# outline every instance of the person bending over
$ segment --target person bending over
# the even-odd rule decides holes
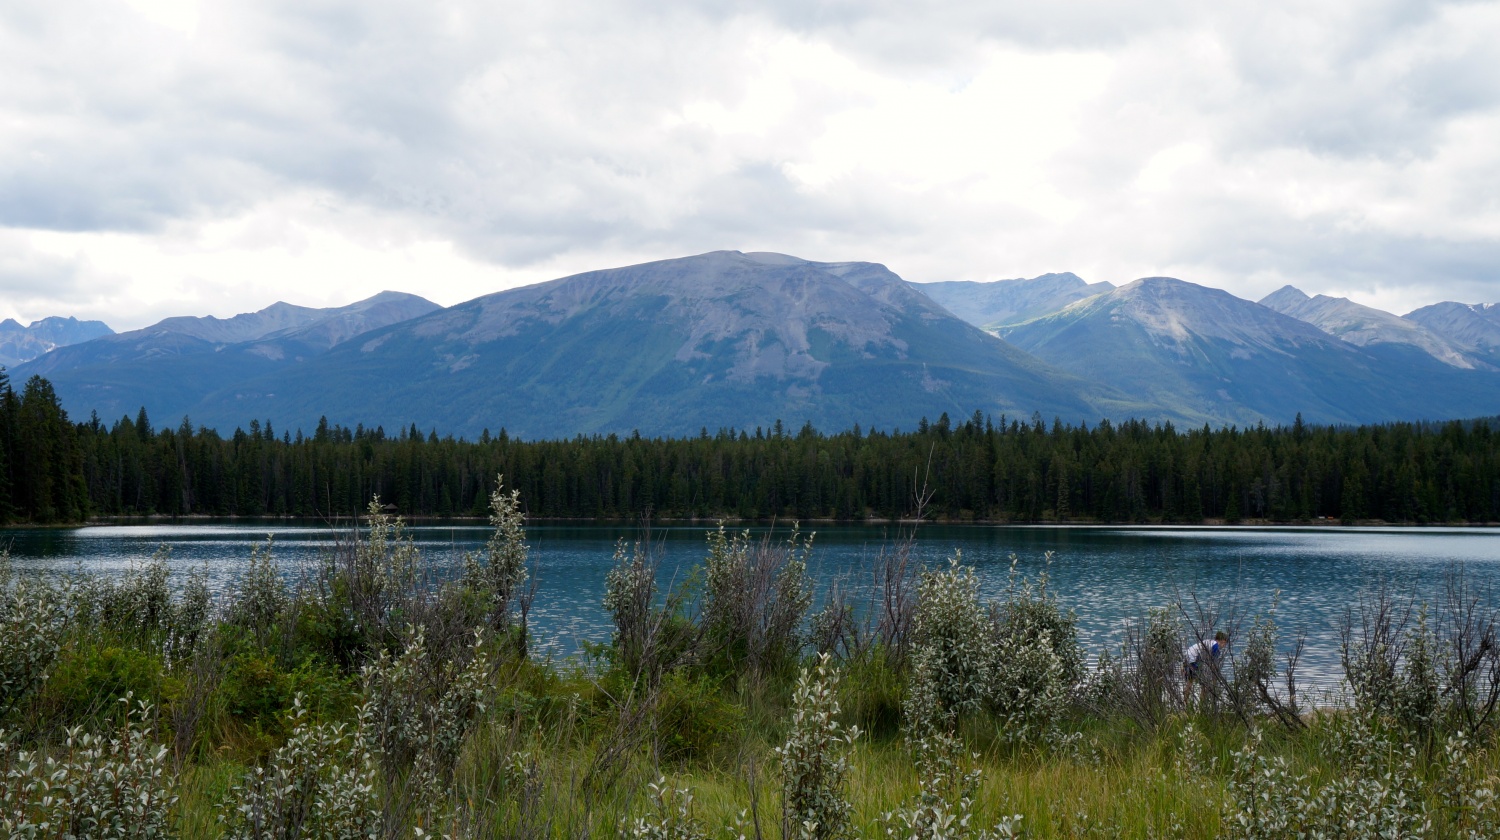
[[[1207,682],[1214,677],[1204,669],[1213,669],[1217,672],[1218,664],[1229,647],[1229,635],[1223,631],[1217,631],[1212,638],[1199,641],[1185,650],[1183,656],[1184,706],[1188,705],[1195,687],[1200,687],[1202,693],[1207,693]]]

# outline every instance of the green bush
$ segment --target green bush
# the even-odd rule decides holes
[[[812,588],[805,572],[812,548],[812,535],[803,538],[795,526],[785,543],[773,543],[769,536],[754,542],[748,530],[729,535],[721,522],[718,529],[708,534],[708,552],[703,571],[702,625],[715,652],[714,667],[719,673],[761,676],[791,673],[803,643],[802,626],[812,602]]]
[[[659,702],[658,731],[662,759],[674,762],[711,759],[730,753],[738,746],[745,722],[745,712],[743,708],[727,699],[718,684],[707,676],[689,676],[681,672],[672,672],[663,680]]]
[[[314,724],[299,698],[294,698],[282,726],[291,734],[271,755],[265,766],[253,768],[221,805],[219,819],[228,840],[257,840],[282,837],[363,838],[380,836],[382,821],[377,794],[375,758],[362,748],[358,731],[352,732],[343,724]]]
[[[369,646],[366,634],[353,615],[344,605],[335,591],[329,600],[299,599],[288,608],[295,611],[295,639],[297,651],[320,656],[336,664],[346,672],[354,673],[364,664]]]
[[[1084,659],[1074,614],[1062,608],[1047,587],[1049,578],[1044,570],[1035,583],[1016,574],[1017,557],[1011,556],[1011,578],[1005,599],[990,606],[995,632],[994,662],[991,668],[988,704],[1003,724],[1006,740],[1021,741],[1037,739],[1055,726],[1073,701],[1073,690],[1084,675]]]
[[[891,659],[883,649],[876,647],[846,663],[844,667],[844,677],[839,683],[840,705],[849,719],[876,737],[886,737],[896,733],[900,730],[905,683],[904,675],[891,666]]]
[[[279,737],[285,734],[283,727],[298,696],[306,708],[320,717],[336,717],[346,715],[353,709],[356,692],[354,678],[346,676],[337,668],[309,658],[288,671],[279,667],[275,658],[265,654],[243,653],[230,658],[218,690],[222,708],[235,721],[253,732],[270,734]]]
[[[994,643],[991,618],[979,598],[979,582],[972,567],[963,565],[961,555],[956,552],[947,568],[923,573],[920,580],[918,603],[913,622],[914,648],[911,669],[911,692],[906,701],[907,722],[914,728],[950,728],[962,714],[981,709],[994,666]]]
[[[189,572],[177,597],[172,596],[168,559],[172,549],[164,544],[146,562],[133,562],[123,574],[116,577],[86,576],[75,581],[71,594],[74,617],[80,626],[110,633],[116,637],[148,644],[166,644],[191,643],[202,630],[212,611],[212,598],[207,585],[207,570],[201,568]]]
[[[261,731],[275,731],[295,698],[288,676],[281,672],[270,657],[242,654],[231,658],[219,688],[225,711],[242,724]]]
[[[511,607],[523,595],[524,585],[529,575],[526,567],[528,548],[525,540],[524,521],[518,490],[504,491],[503,476],[497,476],[497,485],[490,497],[490,523],[495,529],[483,553],[466,553],[464,560],[463,585],[469,591],[480,595],[483,603],[483,616],[491,629],[499,631],[509,626],[512,620]]]
[[[783,837],[801,840],[851,840],[855,836],[851,822],[852,810],[848,797],[851,746],[861,733],[857,726],[845,728],[837,719],[840,709],[837,697],[838,672],[832,667],[829,654],[824,653],[814,670],[802,669],[794,694],[790,730],[784,744],[778,749],[783,779]]]
[[[111,645],[96,645],[80,642],[70,646],[65,645],[41,693],[41,700],[45,715],[55,723],[69,724],[92,720],[113,709],[119,699],[131,693],[141,701],[156,704],[161,700],[165,681],[165,663],[160,655],[140,648]]]
[[[245,629],[254,636],[259,646],[266,647],[271,629],[280,618],[290,603],[290,596],[278,565],[272,552],[272,541],[269,536],[265,544],[253,546],[248,563],[236,587],[228,618],[234,624]]]

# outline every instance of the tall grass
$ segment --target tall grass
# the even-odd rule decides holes
[[[1204,694],[1183,701],[1181,650],[1215,628],[1194,605],[1166,604],[1131,628],[1118,651],[1086,661],[1071,614],[1046,585],[1015,574],[998,600],[981,600],[974,574],[957,555],[937,570],[916,567],[908,540],[884,551],[864,602],[842,586],[815,605],[804,573],[811,539],[759,540],[720,529],[709,536],[703,569],[683,587],[659,593],[650,541],[620,545],[606,583],[615,636],[578,660],[539,661],[527,653],[528,553],[518,497],[498,489],[491,499],[495,535],[455,581],[431,580],[403,524],[373,504],[359,531],[342,536],[324,563],[299,575],[282,571],[270,543],[252,547],[242,579],[215,603],[199,574],[173,582],[162,554],[114,579],[81,575],[58,581],[16,576],[0,554],[0,828],[9,837],[373,838],[448,837],[830,838],[1500,836],[1495,714],[1500,697],[1496,610],[1456,571],[1440,604],[1422,605],[1377,588],[1346,616],[1343,643],[1348,705],[1308,707],[1296,688],[1300,640],[1283,641],[1271,614],[1249,619],[1222,667],[1203,672]]]

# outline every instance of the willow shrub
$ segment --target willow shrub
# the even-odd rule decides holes
[[[41,579],[13,577],[9,552],[0,548],[0,716],[8,715],[36,692],[47,680],[50,668],[59,653],[68,623],[68,589]]]
[[[1074,614],[1063,609],[1047,587],[1048,577],[1045,570],[1035,582],[1016,574],[1017,558],[1012,554],[1010,582],[1004,598],[990,606],[995,638],[987,699],[989,707],[1002,724],[1004,738],[1013,741],[1033,741],[1050,734],[1075,702],[1075,689],[1084,678],[1085,664]]]
[[[252,769],[231,791],[222,805],[219,817],[225,840],[255,840],[288,837],[345,838],[349,840],[381,836],[384,823],[376,787],[376,757],[362,746],[362,733],[372,724],[362,708],[356,730],[352,731],[344,724],[312,722],[299,696],[288,714],[289,737],[263,764]]]
[[[777,749],[782,775],[782,837],[800,840],[845,840],[852,837],[851,808],[848,797],[849,750],[860,734],[857,726],[846,728],[837,720],[840,710],[836,692],[839,676],[832,666],[829,655],[824,653],[813,670],[803,668],[793,694],[789,731],[785,743]]]
[[[806,573],[806,561],[812,550],[812,536],[804,537],[794,528],[788,540],[777,544],[769,538],[754,541],[747,530],[729,535],[721,522],[716,532],[710,532],[704,570],[702,622],[713,657],[730,673],[746,672],[757,678],[790,671],[803,647],[802,626],[812,602],[812,589]]]
[[[156,709],[127,695],[119,701],[118,724],[113,732],[89,732],[80,727],[68,730],[62,744],[45,756],[16,748],[7,733],[0,730],[0,768],[5,772],[0,788],[0,825],[10,838],[93,838],[97,840],[144,840],[171,836],[171,811],[177,800],[177,780],[168,762],[168,749],[157,741],[154,723]]]
[[[919,731],[951,730],[962,717],[983,711],[994,715],[1006,741],[1035,741],[1047,736],[1074,705],[1085,669],[1074,616],[1063,610],[1048,590],[1045,574],[1035,583],[1016,575],[1013,555],[1010,583],[1004,599],[985,605],[980,602],[978,578],[957,553],[945,569],[922,573],[913,625],[910,686],[905,707],[909,722]]]
[[[518,490],[504,491],[503,476],[497,476],[497,488],[489,497],[490,521],[493,531],[483,552],[465,553],[462,587],[481,598],[484,622],[491,630],[500,631],[507,629],[513,623],[512,608],[524,597],[523,588],[529,576],[527,568],[528,551]]]

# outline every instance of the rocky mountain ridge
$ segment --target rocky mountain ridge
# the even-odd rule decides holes
[[[1414,322],[1445,338],[1462,349],[1500,365],[1500,303],[1466,304],[1448,301],[1420,308],[1403,316],[1407,320]]]
[[[102,321],[92,320],[81,321],[74,317],[53,316],[34,321],[25,326],[10,318],[0,321],[0,366],[10,367],[32,360],[57,348],[83,342],[113,334],[113,330]]]
[[[1261,300],[1260,304],[1313,325],[1333,336],[1361,347],[1380,344],[1405,345],[1417,348],[1443,363],[1459,368],[1472,369],[1478,366],[1491,367],[1420,323],[1384,311],[1356,303],[1346,298],[1336,298],[1324,295],[1309,296],[1289,284]]]

